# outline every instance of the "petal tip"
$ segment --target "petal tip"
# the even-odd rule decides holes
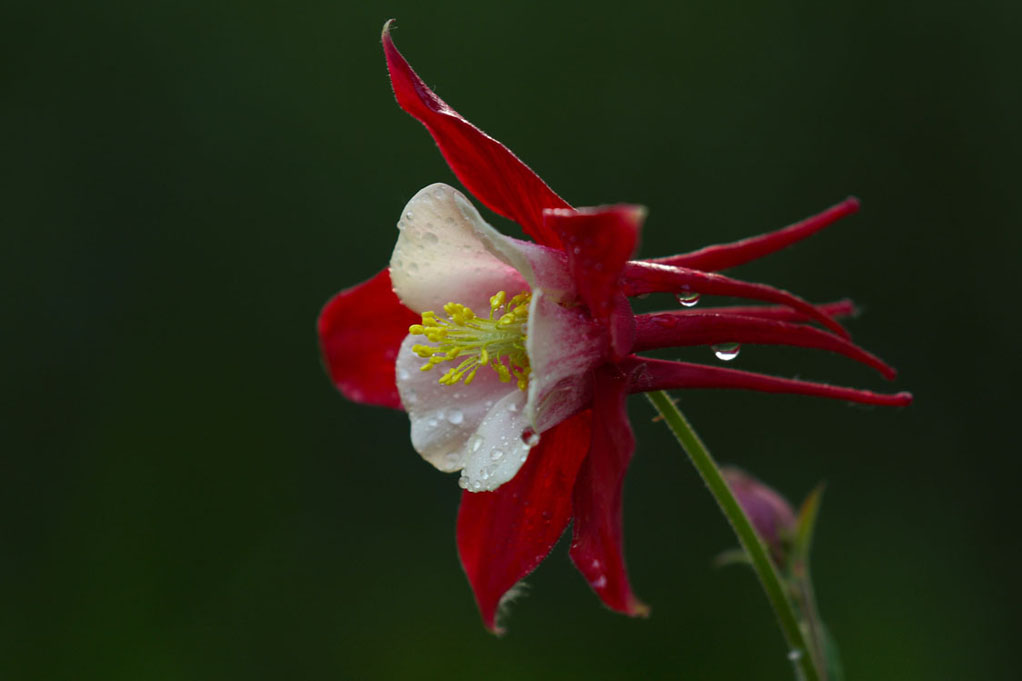
[[[637,617],[645,619],[649,618],[651,614],[651,608],[646,604],[638,600],[633,598],[628,607],[628,615],[632,617]]]

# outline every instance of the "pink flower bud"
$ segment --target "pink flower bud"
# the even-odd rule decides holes
[[[793,508],[780,494],[757,479],[737,468],[729,467],[721,469],[723,476],[746,514],[770,551],[775,563],[781,566],[785,564],[789,548],[794,535],[797,522]]]

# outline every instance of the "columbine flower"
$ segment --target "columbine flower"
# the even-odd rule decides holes
[[[789,293],[713,273],[777,251],[858,210],[853,198],[811,218],[771,234],[653,261],[632,261],[645,210],[628,205],[573,209],[505,147],[462,118],[425,85],[393,45],[387,23],[382,34],[385,54],[398,104],[426,126],[455,174],[481,204],[519,224],[535,243],[506,237],[490,227],[461,192],[442,184],[428,186],[411,199],[398,222],[399,234],[389,267],[365,283],[341,292],[325,306],[318,323],[325,362],[338,389],[353,401],[404,409],[409,413],[413,448],[441,471],[459,472],[463,495],[456,528],[459,553],[486,626],[494,631],[500,599],[543,560],[570,521],[574,519],[571,558],[608,608],[635,616],[648,612],[629,586],[622,550],[621,490],[634,442],[624,405],[628,393],[675,388],[734,388],[818,396],[879,405],[906,405],[910,394],[889,395],[703,365],[644,358],[634,353],[671,346],[713,345],[721,357],[733,356],[735,344],[782,344],[835,351],[893,378],[895,370],[853,343],[835,318],[853,312],[851,302],[815,306]],[[633,315],[627,298],[656,292],[675,293],[683,307],[655,314]],[[693,309],[700,295],[725,295],[772,303],[768,306]]]

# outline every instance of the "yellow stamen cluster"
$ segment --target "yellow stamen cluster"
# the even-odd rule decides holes
[[[432,311],[422,312],[422,323],[409,327],[409,334],[425,336],[434,345],[416,344],[412,349],[419,356],[428,360],[420,369],[426,371],[443,362],[464,358],[457,366],[449,369],[438,381],[445,385],[454,385],[463,380],[466,385],[470,385],[480,367],[488,366],[497,373],[501,381],[509,383],[514,376],[519,389],[526,391],[531,370],[525,344],[530,292],[523,292],[509,299],[503,290],[490,297],[490,310],[488,319],[479,317],[468,307],[458,303],[448,302],[443,309],[447,319],[439,317]]]

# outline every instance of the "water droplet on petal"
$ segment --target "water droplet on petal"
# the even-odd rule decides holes
[[[676,295],[676,299],[678,303],[685,307],[694,307],[699,301],[701,297],[699,293],[691,291],[684,291]]]
[[[491,460],[496,461],[501,460],[504,456],[504,451],[496,449],[491,452],[490,456]]]
[[[508,405],[508,411],[511,412],[517,412],[518,408],[518,407],[516,403],[512,403]]]
[[[483,437],[477,434],[472,437],[472,438],[469,442],[469,449],[471,453],[475,453],[479,451],[482,446],[483,442]]]
[[[452,409],[447,413],[446,417],[448,421],[452,424],[457,425],[462,423],[464,419],[464,415],[462,411],[458,409]]]
[[[397,371],[397,376],[398,380],[406,381],[410,378],[410,374],[407,370],[402,368]]]
[[[725,361],[730,361],[736,358],[740,354],[741,345],[737,343],[724,343],[720,344],[714,345],[711,348],[718,359]]]
[[[531,428],[527,428],[522,432],[521,437],[522,441],[530,448],[536,446],[540,441],[540,435]]]
[[[429,243],[434,244],[439,241],[439,237],[435,233],[431,232],[425,232],[423,235],[423,239]]]

